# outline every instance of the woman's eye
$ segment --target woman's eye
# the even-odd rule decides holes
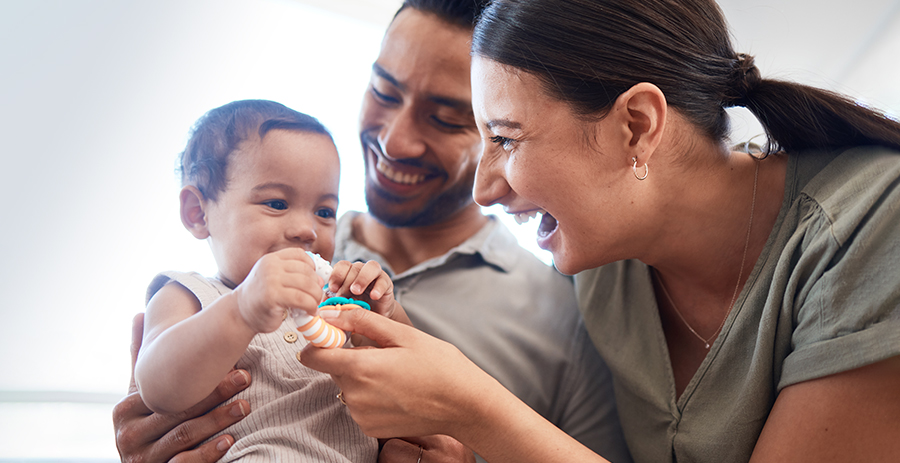
[[[270,200],[263,202],[263,204],[273,209],[278,210],[287,210],[288,206],[287,202],[283,200]]]
[[[316,211],[316,215],[322,218],[328,219],[335,218],[336,216],[336,212],[334,209],[325,207],[321,208]]]
[[[515,140],[508,138],[500,136],[493,136],[489,138],[492,143],[500,145],[504,149],[508,148]]]

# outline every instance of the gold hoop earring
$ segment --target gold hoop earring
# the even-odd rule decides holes
[[[636,179],[642,181],[646,179],[649,173],[649,168],[647,164],[645,163],[643,167],[644,167],[645,172],[644,172],[643,176],[638,176],[637,171],[637,158],[633,156],[633,167],[632,165],[634,175]]]

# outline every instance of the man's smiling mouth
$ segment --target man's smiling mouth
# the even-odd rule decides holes
[[[377,159],[376,166],[376,170],[392,182],[405,185],[415,185],[423,182],[428,177],[423,174],[414,174],[395,171],[386,161],[376,155]]]

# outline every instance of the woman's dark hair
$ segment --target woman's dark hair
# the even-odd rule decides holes
[[[404,0],[401,6],[395,14],[395,18],[402,11],[407,8],[413,8],[417,10],[434,14],[444,21],[468,29],[473,27],[477,18],[483,10],[485,5],[490,0]]]
[[[179,156],[178,167],[183,185],[194,184],[207,199],[215,201],[218,193],[225,190],[227,182],[227,168],[230,155],[237,150],[242,142],[256,135],[261,139],[270,131],[275,129],[321,134],[331,138],[329,131],[316,119],[306,114],[298,112],[276,102],[265,100],[243,100],[232,102],[211,110],[202,116],[193,126],[185,149]]]
[[[759,119],[770,139],[766,151],[865,145],[881,145],[900,150],[900,123],[833,92],[779,80],[762,79],[751,56],[734,52],[723,14],[714,0],[495,0],[484,11],[475,28],[473,42],[473,54],[531,73],[539,79],[548,94],[569,104],[578,115],[588,118],[603,117],[619,95],[639,82],[651,82],[662,90],[668,103],[714,140],[725,140],[729,131],[726,107],[745,106]]]

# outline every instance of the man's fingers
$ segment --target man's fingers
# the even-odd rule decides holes
[[[138,392],[134,376],[134,369],[140,348],[142,344],[143,330],[144,313],[137,313],[132,321],[132,336],[130,348],[131,360],[131,376],[128,391],[130,393]]]
[[[234,442],[232,436],[224,435],[195,449],[180,453],[169,460],[169,463],[212,463],[217,461],[224,455]]]
[[[229,399],[239,392],[247,388],[251,382],[251,378],[248,372],[244,370],[233,370],[219,384],[213,392],[199,403],[183,412],[183,418],[193,418],[203,414]],[[249,408],[245,411],[249,412]]]
[[[208,438],[243,418],[249,411],[249,404],[244,400],[238,400],[224,407],[217,408],[202,416],[183,422],[161,437],[155,445],[156,449],[160,452],[157,456],[160,461],[165,461],[184,451],[191,449]],[[202,452],[194,453],[192,458],[200,458],[206,455],[216,453],[217,448],[214,444],[211,448],[207,446]],[[202,459],[186,461],[208,461]]]

